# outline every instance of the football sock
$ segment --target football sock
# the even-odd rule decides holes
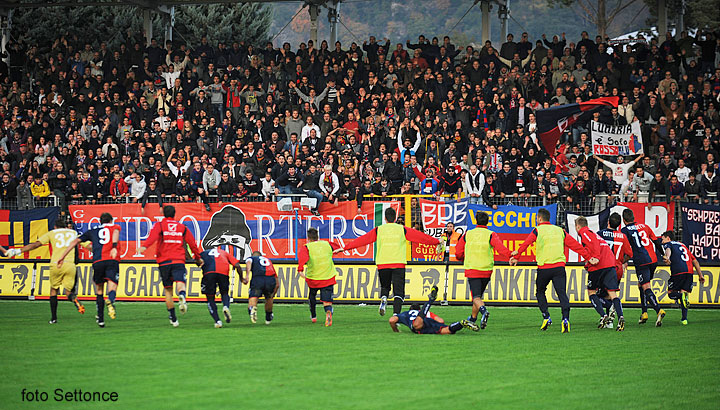
[[[620,299],[616,297],[612,301],[612,303],[615,309],[616,313],[618,317],[624,317],[622,305]]]
[[[216,322],[220,321],[217,310],[217,306],[215,300],[215,295],[206,295],[208,309],[210,314],[214,320]]]
[[[431,301],[427,301],[423,306],[419,314],[420,316],[424,317],[428,316],[427,315],[430,310],[432,303]]]
[[[183,290],[183,291],[178,292],[178,296],[182,297],[186,297],[186,291]]]
[[[248,309],[248,314],[251,314],[252,308],[253,307],[250,307],[246,308]]]
[[[400,314],[402,310],[403,300],[400,296],[395,296],[393,300],[393,310],[394,314]]]
[[[309,299],[309,304],[310,309],[311,317],[314,318],[317,316],[316,311],[316,306],[317,302],[314,294]]]
[[[170,318],[173,322],[177,321],[176,312],[175,314],[175,309],[174,307],[169,309],[168,310]]]
[[[479,310],[481,314],[481,315],[485,315],[487,311],[487,309],[485,305],[481,305],[483,306],[480,306]]]
[[[473,316],[471,315],[469,319],[470,321],[475,322],[477,321],[477,316]]]
[[[600,299],[603,305],[606,309],[608,309],[613,306],[613,304],[612,300],[602,298]]]
[[[116,297],[116,291],[114,290],[108,292],[108,298],[110,301],[110,302],[114,304]]]
[[[50,296],[51,317],[52,320],[57,320],[57,311],[58,301],[57,296]]]
[[[681,308],[682,316],[681,320],[687,320],[688,310],[688,309],[681,305],[680,308]]]
[[[461,323],[459,322],[454,322],[456,323],[452,323],[449,327],[450,332],[453,334],[462,329],[463,327]]]
[[[96,295],[96,299],[97,313],[98,319],[100,322],[104,322],[104,300],[103,295]]]
[[[550,317],[550,316],[549,312],[542,312],[542,315],[544,319],[549,319]]]
[[[273,315],[272,311],[268,312],[266,310],[265,315],[265,320],[267,321],[271,321],[273,318],[272,314]]]
[[[652,307],[653,307],[656,312],[659,312],[660,308],[657,301],[656,297],[652,289],[648,288],[649,289],[645,289],[644,294],[645,292],[645,298],[648,304]]]
[[[70,292],[67,296],[68,301],[73,302],[73,304],[76,298],[76,297],[75,293]]]
[[[647,306],[646,297],[644,292],[642,288],[640,288],[640,301],[641,305],[642,313],[647,313]]]
[[[229,294],[222,294],[221,297],[223,306],[229,308],[230,306],[230,298]]]
[[[326,313],[328,312],[333,313],[333,306],[331,305],[328,305],[324,306],[324,309]]]
[[[589,297],[592,304],[596,311],[597,312],[598,312],[601,317],[605,314],[603,307],[603,303],[602,302],[597,294],[593,294]]]

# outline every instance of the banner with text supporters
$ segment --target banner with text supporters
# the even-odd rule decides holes
[[[38,208],[30,210],[0,210],[0,246],[7,248],[13,247],[17,248],[34,242],[49,230],[54,229],[55,222],[60,211],[60,207],[49,207],[45,208]],[[50,250],[48,244],[19,256],[19,258],[28,258],[33,259],[37,258],[46,259],[50,259]]]
[[[446,293],[449,303],[471,304],[471,297],[462,266],[457,264],[450,265],[447,288],[444,288],[444,264],[428,264],[407,265],[405,295],[406,303],[412,301],[426,301],[432,286],[439,286],[442,294]],[[535,289],[536,266],[496,266],[484,296],[485,301],[494,304],[536,306]],[[28,297],[31,293],[33,280],[35,284],[34,295],[39,299],[48,299],[50,290],[48,263],[18,262],[0,258],[0,298]],[[380,287],[376,266],[368,264],[358,263],[348,264],[338,263],[334,299],[340,303],[377,303],[380,297]],[[165,299],[157,264],[121,261],[117,298],[122,301],[155,301],[160,302]],[[297,264],[277,263],[275,267],[278,274],[279,286],[276,300],[292,302],[306,301],[308,290],[304,280],[297,274]],[[701,283],[693,275],[694,287],[689,299],[692,304],[720,308],[720,267],[702,267],[706,281]],[[580,266],[567,266],[566,290],[572,304],[590,306],[585,286],[587,282],[587,271]],[[639,297],[636,276],[631,266],[621,282],[619,294],[625,306],[639,306]],[[92,264],[80,262],[78,269],[77,289],[79,297],[85,300],[95,300],[92,278]],[[659,266],[651,284],[660,304],[669,304],[673,302],[667,296],[667,282],[670,277],[669,266]],[[193,264],[188,264],[187,293],[189,301],[205,301],[200,289],[202,274],[201,269]],[[242,284],[237,275],[233,275],[229,294],[236,299],[248,299],[248,286]],[[550,286],[547,295],[549,303],[556,306],[559,299]],[[161,314],[164,308],[150,306]]]
[[[625,156],[635,156],[643,153],[641,128],[639,122],[635,121],[630,124],[626,125],[617,126],[591,121],[591,134],[593,154],[597,155],[616,156],[620,155]]]
[[[663,202],[651,203],[649,208],[647,203],[641,203],[619,202],[618,204],[597,214],[591,215],[583,215],[588,219],[589,227],[594,231],[607,227],[607,221],[610,214],[617,213],[621,215],[625,209],[629,209],[633,211],[636,223],[643,223],[649,226],[658,238],[666,231],[674,229],[675,203],[667,204]],[[574,237],[579,240],[574,221],[581,215],[568,212],[566,216],[568,232]],[[574,251],[569,251],[568,258],[568,262],[579,262],[579,257]],[[621,218],[621,228],[625,226]]]
[[[693,203],[682,203],[681,206],[683,235],[681,240],[690,250],[700,263],[711,263],[716,264],[720,263],[720,207],[711,205],[704,205]]]
[[[306,209],[300,210],[296,219],[294,212],[282,212],[277,210],[276,203],[260,202],[211,204],[211,211],[205,211],[203,204],[193,203],[174,204],[176,211],[176,219],[188,227],[199,245],[204,249],[214,246],[232,245],[229,250],[242,260],[256,250],[261,252],[270,259],[295,259],[296,247],[304,245],[307,230],[311,227],[319,229],[321,239],[335,241],[341,246],[375,227],[375,203],[364,202],[360,213],[355,202],[342,202],[336,206],[324,203],[319,207],[320,216],[315,216]],[[139,204],[121,204],[114,205],[70,206],[70,213],[78,231],[83,232],[99,224],[99,217],[104,212],[109,212],[114,217],[115,223],[121,227],[120,240],[120,255],[123,260],[154,259],[155,250],[153,246],[143,254],[136,251],[148,236],[153,224],[163,219],[161,207],[147,205],[144,214]],[[373,259],[373,246],[367,246],[344,253],[341,259],[368,260]],[[80,258],[88,258],[87,251],[82,250]]]
[[[461,234],[463,234],[467,228],[467,221],[469,201],[467,199],[444,201],[433,201],[420,198],[420,203],[421,219],[423,228],[425,233],[436,238],[440,238],[443,234],[448,223],[453,223],[455,230]],[[412,243],[411,252],[411,260],[416,261],[443,261],[443,255],[437,254],[437,250],[436,246],[417,243]]]

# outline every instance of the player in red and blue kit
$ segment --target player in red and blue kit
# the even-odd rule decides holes
[[[620,284],[624,274],[628,261],[632,258],[632,250],[626,236],[619,230],[621,222],[621,216],[617,213],[612,213],[609,218],[608,223],[608,227],[601,229],[596,233],[607,242],[616,258],[616,263],[615,267],[617,276],[618,284]],[[608,315],[610,318],[610,322],[606,324],[606,328],[612,328],[616,313],[608,294],[605,289],[598,289],[597,294],[601,299]]]
[[[186,226],[175,220],[175,207],[166,204],[163,208],[164,219],[153,226],[148,237],[138,251],[142,255],[148,247],[157,242],[156,259],[164,288],[165,299],[170,321],[175,328],[179,326],[175,310],[172,291],[173,281],[176,285],[176,289],[179,299],[179,309],[184,315],[187,310],[186,295],[186,282],[187,272],[185,267],[186,253],[186,243],[190,248],[196,263],[201,263],[200,251],[192,234]]]
[[[225,317],[226,323],[230,323],[232,318],[230,310],[229,281],[230,268],[234,268],[242,277],[242,271],[240,262],[231,254],[221,248],[218,247],[206,250],[200,253],[200,261],[195,262],[200,266],[202,266],[203,276],[201,283],[201,292],[206,296],[208,308],[210,314],[214,320],[215,328],[222,328],[222,323],[219,317],[215,300],[216,291],[219,289],[223,306],[223,312]]]
[[[454,334],[458,331],[464,328],[470,329],[474,331],[479,331],[479,326],[473,322],[467,320],[463,320],[453,323],[449,326],[444,324],[444,322],[430,313],[430,309],[437,296],[438,290],[437,286],[433,286],[429,296],[429,300],[421,307],[417,304],[411,305],[410,311],[405,311],[393,316],[389,319],[389,324],[394,332],[399,332],[397,325],[399,323],[409,327],[413,333],[422,334]]]
[[[636,224],[633,211],[629,209],[625,209],[622,215],[625,226],[621,231],[627,238],[632,249],[633,257],[633,262],[638,280],[638,285],[639,289],[642,312],[639,324],[644,324],[648,321],[647,306],[649,303],[657,313],[656,327],[661,327],[663,319],[666,313],[659,305],[656,297],[651,287],[650,283],[653,278],[657,266],[658,256],[658,252],[661,247],[661,243],[652,230],[646,224]]]
[[[93,270],[93,282],[95,283],[97,314],[96,321],[100,327],[104,327],[104,308],[106,304],[111,319],[116,319],[116,311],[114,305],[119,278],[119,239],[121,227],[113,223],[113,217],[108,213],[102,213],[100,217],[101,225],[86,231],[72,242],[65,250],[58,262],[59,268],[68,254],[75,251],[77,245],[86,241],[91,241],[92,246]],[[107,283],[108,299],[103,300],[105,281]]]
[[[252,323],[257,323],[257,307],[258,301],[261,296],[265,296],[265,322],[268,326],[274,318],[273,311],[273,299],[277,291],[279,284],[276,271],[271,261],[265,257],[258,251],[254,251],[251,257],[246,260],[246,277],[243,278],[243,283],[247,284],[250,280],[248,307],[248,312]],[[252,272],[252,278],[249,277]]]
[[[670,265],[671,269],[671,277],[668,283],[668,297],[677,301],[681,308],[682,313],[681,324],[687,325],[687,316],[689,305],[689,295],[692,290],[693,284],[692,274],[694,269],[698,275],[700,282],[704,282],[705,279],[701,270],[701,266],[697,260],[684,243],[675,242],[675,236],[672,231],[668,231],[662,234],[662,246],[664,250],[664,262]]]
[[[604,289],[612,300],[612,303],[619,317],[617,331],[623,331],[625,323],[621,302],[617,294],[619,288],[615,269],[616,259],[607,242],[596,233],[592,231],[588,228],[588,220],[582,216],[575,219],[575,227],[581,240],[581,244],[590,252],[588,253],[598,259],[598,263],[594,264],[587,263],[585,267],[588,272],[588,278],[587,287],[589,298],[600,317],[598,328],[604,328],[611,320],[609,315],[605,312],[602,300],[597,293],[597,289]]]

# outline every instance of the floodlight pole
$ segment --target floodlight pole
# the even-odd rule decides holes
[[[10,63],[9,54],[7,49],[7,45],[10,39],[10,31],[11,27],[13,10],[11,9],[2,9],[0,13],[1,22],[0,20],[2,38],[0,44],[0,52],[6,52],[5,57],[2,58],[2,61],[6,63],[9,68]]]
[[[482,15],[481,20],[481,39],[483,44],[487,41],[491,39],[490,28],[490,11],[491,7],[490,0],[482,0],[480,6]]]
[[[339,15],[339,11],[340,5],[339,0],[333,0],[327,4],[328,10],[328,20],[330,24],[330,41],[329,48],[333,49],[334,45],[337,40],[337,26]],[[316,44],[316,48],[320,48]]]
[[[153,36],[152,18],[152,14],[150,9],[143,9],[143,24],[144,32],[146,40],[146,47],[150,47]]]
[[[501,22],[501,37],[500,42],[506,41],[508,33],[508,22],[510,10],[510,0],[505,0],[503,5],[501,0],[501,4],[498,7],[498,17]]]
[[[667,20],[667,0],[657,0],[658,20],[657,26],[658,34],[658,41],[662,42],[666,33],[668,29]]]
[[[310,23],[311,22],[310,26],[311,36],[310,36],[315,48],[319,48],[317,43],[318,39],[318,24],[319,6],[316,4],[309,4]]]

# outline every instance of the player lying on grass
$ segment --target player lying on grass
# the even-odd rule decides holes
[[[394,332],[399,332],[397,325],[399,323],[409,327],[413,333],[422,334],[454,334],[464,328],[470,329],[477,332],[479,328],[475,323],[468,320],[463,320],[455,322],[450,325],[445,325],[443,320],[435,316],[430,314],[430,309],[437,296],[438,290],[437,286],[433,286],[429,296],[429,300],[421,307],[417,304],[413,304],[410,310],[392,316],[389,320],[390,326]]]
[[[68,257],[62,267],[58,267],[57,263],[60,257],[64,252],[73,242],[78,237],[78,233],[74,230],[68,229],[64,218],[57,217],[55,224],[55,229],[44,234],[36,241],[19,249],[11,249],[6,252],[8,257],[13,257],[38,248],[48,243],[51,251],[51,262],[49,270],[50,286],[51,284],[50,295],[51,318],[49,324],[57,324],[58,291],[62,285],[67,299],[74,304],[80,314],[85,314],[85,309],[73,291],[76,281],[76,276],[75,253]]]
[[[689,305],[689,295],[692,290],[693,282],[693,268],[698,275],[700,283],[705,281],[699,262],[684,244],[675,241],[675,236],[672,231],[668,231],[662,234],[662,247],[664,251],[664,263],[670,265],[671,271],[671,276],[668,282],[668,297],[676,301],[680,306],[682,313],[681,324],[687,325],[687,316]]]
[[[592,231],[588,228],[588,220],[582,216],[575,219],[575,227],[580,239],[581,244],[588,250],[589,254],[594,256],[599,261],[595,264],[586,263],[585,267],[588,273],[587,291],[593,306],[600,316],[598,324],[598,328],[604,328],[611,321],[610,317],[605,311],[602,300],[597,293],[597,289],[605,289],[612,301],[614,309],[619,316],[618,322],[617,331],[623,331],[625,326],[625,321],[621,302],[617,294],[619,290],[615,265],[616,263],[616,258],[607,242],[596,233]]]
[[[114,305],[119,279],[119,263],[120,257],[119,248],[120,226],[114,224],[112,215],[106,212],[101,214],[100,219],[101,225],[91,229],[71,241],[70,245],[62,252],[57,262],[57,267],[62,269],[64,261],[70,252],[74,252],[78,244],[88,241],[92,242],[93,264],[93,281],[95,285],[97,314],[96,321],[99,327],[104,328],[104,305],[107,305],[108,314],[112,320],[116,318],[116,310]],[[106,281],[107,283],[107,300],[103,299]]]
[[[223,312],[227,323],[231,322],[229,287],[229,280],[230,268],[234,267],[241,275],[242,271],[240,262],[232,255],[219,247],[215,247],[204,251],[200,253],[200,259],[196,261],[197,265],[202,267],[203,273],[203,277],[201,283],[201,291],[206,297],[209,312],[213,319],[215,328],[222,328],[222,323],[219,317],[215,300],[216,294],[216,290],[219,289],[223,306]]]
[[[263,256],[259,251],[254,251],[251,257],[246,260],[246,275],[243,279],[243,283],[246,284],[250,281],[248,305],[248,312],[252,323],[257,323],[257,307],[258,301],[261,296],[265,296],[265,321],[266,325],[270,324],[274,317],[273,312],[273,303],[274,297],[277,292],[279,285],[277,278],[277,274],[271,261]],[[252,278],[249,277],[252,272]]]

